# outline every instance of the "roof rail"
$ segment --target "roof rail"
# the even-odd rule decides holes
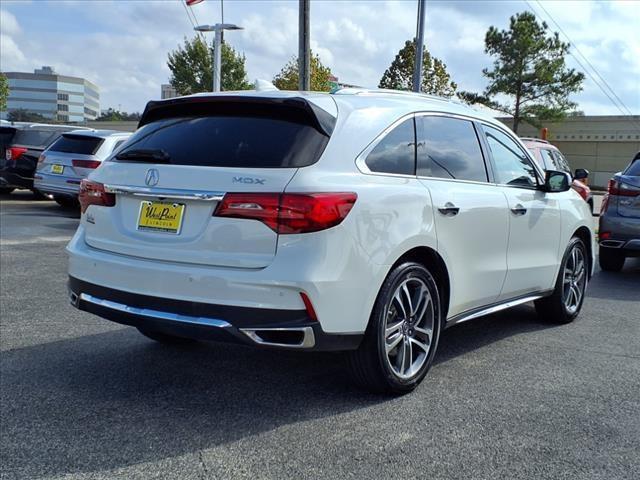
[[[542,139],[533,137],[520,137],[521,141],[522,140],[534,141],[548,144],[551,143],[547,140]]]
[[[404,90],[386,89],[381,88],[377,89],[357,88],[354,87],[338,88],[337,90],[330,92],[335,95],[343,95],[376,94],[386,94],[407,96],[454,103],[462,103],[450,98],[425,93],[408,91]]]

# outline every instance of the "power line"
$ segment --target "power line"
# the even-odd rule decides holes
[[[190,8],[192,8],[187,6],[185,1],[183,0],[179,0],[182,5],[193,28],[195,30],[196,25],[198,24],[197,20],[195,16],[195,13],[190,10]],[[203,33],[199,32],[200,37],[201,36],[202,40],[206,42],[206,40]],[[193,18],[192,20],[191,14],[193,14]]]
[[[554,18],[545,8],[540,1],[541,0],[536,0],[536,2],[540,7],[548,16],[551,20],[572,45],[575,49],[585,61],[619,103],[624,109],[628,115],[633,115],[631,111],[627,108],[623,101],[622,101],[604,78],[600,74],[585,55],[580,50],[577,44],[571,40],[569,36],[562,28]]]
[[[594,71],[602,80],[612,92],[618,100],[618,102],[612,97],[595,77],[591,73],[580,60],[569,49],[569,53],[602,92],[623,115],[633,115],[632,113],[613,91],[596,70],[581,52],[580,53],[589,64]],[[579,53],[579,50],[560,26],[546,9],[540,4],[539,0],[536,0],[538,4],[556,26],[576,49]],[[533,12],[537,14],[535,9],[528,0],[524,0],[525,2]],[[633,119],[631,123],[636,123]]]

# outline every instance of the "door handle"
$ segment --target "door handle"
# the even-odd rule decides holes
[[[526,215],[527,209],[520,204],[518,204],[513,208],[511,208],[512,213],[518,216]]]
[[[458,214],[460,209],[450,202],[448,202],[442,207],[438,208],[438,210],[442,215],[450,217],[454,216]]]

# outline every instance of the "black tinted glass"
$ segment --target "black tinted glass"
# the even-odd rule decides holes
[[[386,135],[374,148],[369,154],[366,159],[366,165],[373,172],[411,175],[415,174],[415,131],[413,117],[403,122]]]
[[[486,182],[488,178],[482,153],[473,124],[469,121],[451,118],[435,116],[425,116],[420,118],[418,158],[418,174],[423,176]]]
[[[159,120],[143,126],[131,136],[119,154],[141,150],[163,151],[168,155],[170,164],[220,167],[263,168],[279,168],[308,166],[318,160],[329,138],[309,125],[268,117],[234,116],[181,117]]]
[[[513,139],[499,130],[492,127],[484,126],[487,139],[495,164],[497,181],[502,184],[512,186],[533,187],[537,187],[537,178],[534,167],[524,152]]]
[[[75,135],[63,135],[55,141],[49,148],[50,151],[70,153],[90,155],[94,154],[102,143],[103,139],[98,137]]]
[[[7,127],[0,127],[0,147],[4,147],[10,143],[13,138],[15,134],[16,130],[15,128]]]
[[[12,143],[18,145],[29,146],[39,148],[44,148],[61,133],[59,132],[48,130],[26,129],[24,130],[18,130],[13,139]]]

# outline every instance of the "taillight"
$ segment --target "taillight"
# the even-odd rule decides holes
[[[75,167],[81,168],[94,169],[98,168],[101,164],[101,162],[97,160],[84,160],[74,159],[71,164]]]
[[[634,197],[640,195],[640,188],[634,187],[618,181],[611,179],[608,184],[608,193],[612,195],[623,196],[629,196]]]
[[[350,211],[357,198],[356,193],[287,193],[283,194],[275,193],[227,193],[214,212],[214,216],[259,220],[279,234],[293,234],[314,232],[330,228],[341,223]]]
[[[80,183],[79,197],[78,197],[81,207],[81,212],[84,213],[90,205],[95,205],[109,207],[115,206],[116,201],[115,194],[106,192],[103,184],[85,179]]]
[[[22,147],[10,147],[6,149],[5,157],[7,161],[15,161],[19,159],[21,155],[27,151],[27,149]]]

